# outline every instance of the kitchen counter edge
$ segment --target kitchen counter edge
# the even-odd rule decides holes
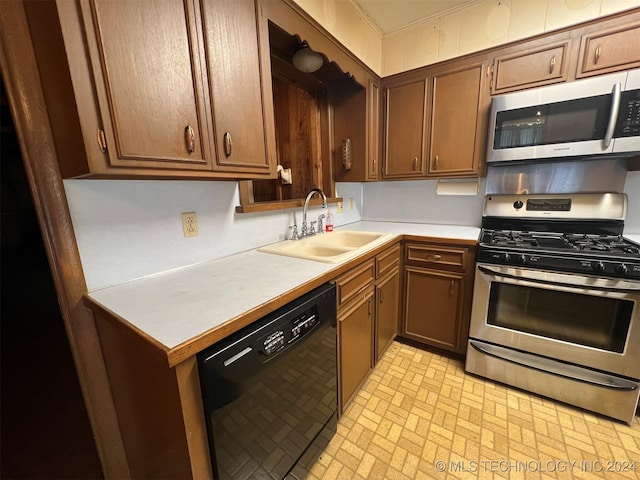
[[[141,337],[167,357],[168,365],[172,367],[193,356],[204,349],[323,284],[332,281],[358,264],[371,258],[393,245],[402,241],[433,241],[476,246],[480,229],[476,227],[386,222],[361,221],[340,227],[343,230],[375,231],[395,234],[388,241],[364,252],[359,256],[337,264],[328,264],[263,253],[263,259],[282,264],[283,270],[278,274],[286,276],[286,268],[300,269],[306,266],[309,270],[309,275],[286,287],[276,295],[258,301],[250,307],[235,313],[212,326],[172,346],[168,346],[142,326],[136,323],[134,316],[114,300],[114,295],[120,301],[123,291],[133,296],[138,288],[153,288],[154,282],[160,282],[165,289],[172,283],[166,279],[175,278],[175,285],[170,286],[176,291],[171,292],[174,296],[183,285],[185,275],[204,267],[200,265],[185,267],[176,271],[163,273],[147,278],[85,294],[85,302],[88,307],[103,319],[117,323]],[[258,249],[207,262],[209,266],[225,263],[227,268],[235,262],[242,263],[244,258],[255,253]],[[184,292],[184,301],[189,302],[189,292]],[[232,299],[220,299],[219,303],[232,302]]]

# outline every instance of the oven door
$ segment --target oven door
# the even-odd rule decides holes
[[[602,278],[478,263],[476,271],[474,296],[469,337],[493,344],[635,379],[640,379],[640,282]]]

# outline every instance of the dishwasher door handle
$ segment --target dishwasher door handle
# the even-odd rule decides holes
[[[246,348],[229,358],[224,361],[223,364],[226,367],[230,365],[244,356],[252,351],[252,347],[246,347]]]

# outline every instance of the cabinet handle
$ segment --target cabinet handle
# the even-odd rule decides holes
[[[106,137],[104,130],[98,127],[97,132],[97,142],[99,146],[99,148],[102,153],[106,152],[107,148]]]
[[[597,64],[599,60],[601,53],[601,48],[602,47],[598,46],[595,51],[594,64]]]
[[[552,74],[556,63],[556,56],[554,55],[551,60],[550,62],[549,73]]]
[[[435,170],[438,170],[439,168],[439,156],[437,155],[435,155]]]
[[[430,260],[437,261],[441,260],[442,256],[438,254],[433,254],[435,255],[427,255],[426,259]]]
[[[412,167],[415,172],[418,168],[418,157],[414,157]]]
[[[373,300],[369,299],[368,304],[368,315],[371,316],[372,312],[372,301]]]
[[[230,157],[232,153],[232,140],[231,135],[229,132],[225,132],[223,139],[224,139],[224,149],[225,155],[226,157]]]
[[[378,160],[374,159],[372,161],[372,173],[376,173],[377,161]]]
[[[384,295],[384,291],[382,290],[380,290],[380,304],[382,304],[384,300],[383,299]]]
[[[453,279],[450,283],[449,297],[450,296],[452,296],[454,291],[454,282]]]
[[[184,132],[187,151],[190,154],[194,152],[195,148],[195,133],[193,129],[189,124],[185,128],[185,132]]]

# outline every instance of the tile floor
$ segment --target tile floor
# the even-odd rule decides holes
[[[311,470],[310,479],[417,479],[601,479],[640,479],[640,417],[631,426],[465,374],[461,362],[394,341],[339,421],[337,433]]]

